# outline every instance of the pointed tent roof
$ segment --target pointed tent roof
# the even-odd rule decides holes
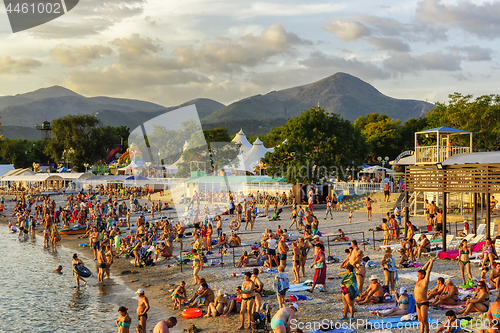
[[[246,136],[242,130],[241,128],[240,130],[235,136],[232,141],[233,143],[237,143],[241,144],[241,150],[243,150],[245,152],[250,150],[251,148],[252,150],[252,144],[247,140]]]
[[[254,172],[253,171],[254,167],[260,164],[260,160],[265,156],[265,154],[270,151],[268,149],[264,147],[263,143],[258,137],[253,144],[252,148],[245,154],[244,159],[244,163],[246,171]]]

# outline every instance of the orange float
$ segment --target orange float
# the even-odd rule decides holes
[[[237,220],[232,220],[229,224],[229,228],[234,231],[239,229],[240,225],[240,222]]]
[[[182,316],[183,317],[188,319],[192,318],[196,318],[201,317],[203,313],[201,309],[195,308],[190,308],[183,310],[181,314]]]

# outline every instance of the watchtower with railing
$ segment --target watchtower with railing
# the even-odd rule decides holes
[[[36,129],[41,131],[42,135],[41,137],[43,141],[51,138],[51,124],[49,121],[45,121],[39,126],[40,125],[35,125]]]
[[[472,132],[448,127],[440,127],[417,132],[415,134],[415,165],[425,165],[441,163],[453,155],[464,153],[471,153],[472,151],[473,137]]]

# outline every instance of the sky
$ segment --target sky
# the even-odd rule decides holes
[[[500,85],[499,67],[500,1],[392,0],[307,1],[189,0],[80,0],[79,4],[65,15],[43,25],[13,34],[4,7],[0,11],[0,95],[13,95],[53,85],[60,85],[86,96],[110,96],[146,100],[166,106],[173,106],[199,97],[210,98],[226,104],[254,95],[314,82],[337,72],[349,73],[371,84],[384,94],[396,98],[446,102],[449,94],[456,92],[476,95],[493,94]]]

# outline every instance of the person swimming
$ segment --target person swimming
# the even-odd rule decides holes
[[[53,269],[53,273],[63,274],[62,273],[62,267],[60,264],[54,271]]]

